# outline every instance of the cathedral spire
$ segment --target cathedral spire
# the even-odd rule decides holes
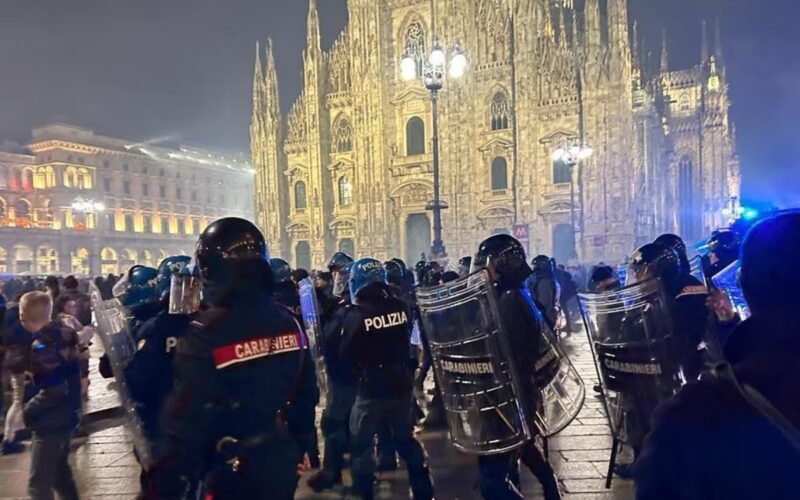
[[[548,39],[554,39],[554,32],[552,20],[552,16],[550,6],[550,0],[544,0],[543,21],[543,36]]]
[[[318,51],[321,50],[320,33],[319,19],[318,14],[316,0],[309,0],[309,6],[307,22],[307,47]]]
[[[565,47],[567,44],[567,33],[565,19],[565,8],[562,4],[558,8],[559,37],[559,44]]]
[[[584,8],[584,29],[586,44],[589,48],[599,48],[601,39],[600,26],[600,13],[599,0],[586,0]]]
[[[627,60],[629,56],[630,44],[628,29],[628,19],[627,0],[608,0],[607,12],[608,24],[608,35],[609,45],[614,52],[613,53],[621,56],[623,60]]]
[[[571,27],[572,33],[571,31],[571,36],[572,44],[577,48],[579,44],[579,33],[577,23],[577,13],[574,9],[572,12]]]
[[[722,63],[723,57],[721,37],[720,21],[717,15],[715,22],[715,44],[714,51],[717,61]]]
[[[662,73],[666,73],[668,70],[668,59],[667,38],[667,34],[666,29],[662,29],[662,45],[661,56],[660,69]]]
[[[265,74],[266,106],[268,111],[276,122],[279,119],[280,113],[277,72],[273,52],[273,43],[271,38],[269,38],[265,49],[266,57]]]
[[[260,116],[264,109],[265,99],[264,78],[262,68],[262,64],[260,56],[260,46],[258,40],[256,43],[256,51],[253,84],[253,111],[254,117],[258,115]]]
[[[633,63],[636,67],[640,66],[641,60],[639,49],[638,21],[634,19],[632,27],[632,55]]]

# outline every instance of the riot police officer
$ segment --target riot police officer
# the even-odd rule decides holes
[[[458,260],[458,273],[459,277],[464,277],[468,275],[470,271],[471,267],[472,257],[470,256],[465,256]]]
[[[190,260],[189,256],[172,256],[164,259],[159,265],[156,286],[156,293],[159,298],[160,311],[142,325],[138,332],[137,351],[124,370],[131,396],[137,403],[138,415],[142,423],[145,437],[148,441],[152,451],[157,457],[162,440],[159,419],[165,400],[172,391],[172,363],[178,339],[187,331],[192,311],[184,307],[176,307],[176,303],[185,297],[171,295],[171,288],[178,290],[183,287],[171,287],[173,280],[198,279],[188,271],[182,276]],[[141,470],[139,499],[159,498],[159,474],[163,472],[157,463],[149,470]],[[177,312],[170,315],[168,307],[172,301],[172,309]]]
[[[273,286],[272,293],[274,302],[282,306],[296,318],[300,320],[302,316],[300,308],[300,301],[296,283],[294,281],[292,275],[293,271],[290,264],[285,260],[281,258],[271,258],[269,262],[271,268],[273,280]]]
[[[433,488],[423,449],[414,437],[410,411],[412,386],[412,378],[407,365],[411,329],[410,312],[404,301],[390,295],[385,270],[380,261],[366,258],[356,262],[351,272],[350,285],[354,306],[344,320],[340,357],[353,366],[358,380],[356,401],[351,413],[350,421],[353,485],[357,493],[367,500],[372,500],[375,464],[373,453],[373,438],[383,426],[388,427],[399,455],[406,463],[414,499],[429,499],[433,497]]]
[[[557,280],[555,276],[555,269],[552,259],[545,255],[538,255],[532,261],[533,268],[531,277],[528,281],[528,288],[530,293],[548,323],[554,331],[557,323],[560,293],[560,288]]]
[[[321,470],[309,477],[307,483],[314,491],[319,492],[341,483],[344,455],[347,450],[349,416],[356,398],[356,381],[351,364],[340,358],[338,354],[342,338],[342,327],[344,319],[351,307],[349,284],[349,276],[353,262],[344,265],[338,273],[342,289],[336,290],[339,294],[339,303],[328,320],[322,326],[322,340],[324,344],[323,350],[328,383],[327,403],[321,419],[321,430],[325,439],[325,451]]]
[[[727,267],[739,258],[739,238],[737,234],[730,230],[720,230],[714,232],[707,241],[708,253],[704,261],[704,270],[708,278],[712,277]]]
[[[662,244],[650,243],[638,248],[631,257],[629,272],[634,274],[635,283],[652,278],[660,278],[671,303],[671,315],[675,331],[679,336],[681,361],[687,368],[687,380],[695,380],[701,371],[703,362],[699,347],[704,338],[708,320],[708,309],[704,306],[709,290],[685,271],[684,263],[678,252]]]
[[[297,466],[302,460],[302,450],[297,438],[314,432],[314,411],[318,398],[314,370],[300,326],[271,296],[272,279],[268,251],[263,235],[251,222],[237,218],[222,218],[209,225],[200,236],[195,255],[203,286],[203,296],[210,306],[192,321],[188,333],[179,339],[173,367],[175,388],[174,401],[166,413],[165,426],[172,445],[170,451],[177,479],[200,477],[205,479],[205,486],[214,498],[225,499],[241,498],[256,499],[292,498],[297,482]],[[184,485],[175,480],[166,498],[177,498]]]
[[[494,286],[503,329],[508,334],[511,350],[515,355],[513,361],[521,380],[527,382],[522,384],[521,403],[531,430],[535,429],[534,416],[539,395],[534,383],[534,371],[537,353],[542,352],[546,342],[543,336],[542,315],[533,303],[525,283],[532,271],[526,262],[525,252],[520,242],[508,234],[497,234],[483,241],[473,259],[473,270],[486,269]],[[518,456],[537,478],[542,485],[546,499],[559,499],[560,494],[553,470],[532,438],[517,452],[480,456],[479,460],[481,493],[487,499],[513,499],[524,498],[513,483],[516,476],[516,464]]]
[[[686,244],[679,236],[670,233],[666,233],[661,235],[652,242],[658,244],[659,244],[673,250],[677,253],[680,263],[681,272],[684,274],[691,274],[691,266],[688,257]]]
[[[139,265],[133,265],[125,275],[114,287],[112,293],[129,312],[128,326],[130,334],[134,339],[138,338],[138,331],[145,322],[154,316],[162,309],[162,305],[159,301],[156,286],[159,276],[159,271],[151,267]]]

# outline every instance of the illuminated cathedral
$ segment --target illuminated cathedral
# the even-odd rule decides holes
[[[431,247],[431,214],[426,208],[432,198],[431,100],[422,82],[401,79],[399,60],[407,53],[422,60],[434,43],[462,48],[469,63],[463,78],[446,81],[439,95],[441,198],[448,208],[443,211],[443,237],[450,259],[474,253],[478,241],[491,234],[525,228],[529,253],[554,255],[557,259],[589,262],[622,260],[634,247],[665,231],[678,233],[691,243],[726,223],[723,209],[739,196],[740,178],[733,126],[729,118],[728,82],[719,31],[708,37],[705,24],[695,67],[681,69],[670,68],[666,37],[659,56],[652,57],[642,47],[635,20],[629,18],[626,0],[395,0],[348,0],[348,23],[330,48],[322,49],[316,0],[310,0],[301,94],[286,113],[280,111],[276,70],[270,42],[256,55],[251,133],[257,223],[263,228],[273,252],[304,268],[319,267],[337,250],[384,259],[398,256],[413,264]],[[567,142],[590,145],[594,154],[573,167],[554,158],[553,152]]]

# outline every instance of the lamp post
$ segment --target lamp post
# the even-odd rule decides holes
[[[88,200],[78,196],[72,203],[71,208],[76,212],[84,214],[84,226],[88,226],[88,216],[105,211],[105,205],[101,202],[89,199]]]
[[[573,256],[577,257],[577,252],[575,240],[576,229],[575,212],[574,170],[575,167],[585,160],[591,157],[593,153],[593,149],[588,145],[580,141],[571,141],[560,146],[555,149],[552,155],[553,161],[563,161],[568,167],[570,182],[570,218],[573,237],[572,248]]]
[[[457,46],[452,47],[449,58],[446,49],[434,41],[433,47],[420,64],[413,53],[406,52],[400,60],[400,68],[401,78],[406,81],[421,79],[424,86],[429,92],[432,110],[432,128],[433,200],[426,205],[426,209],[433,211],[433,229],[434,237],[431,248],[431,260],[439,260],[446,257],[446,250],[442,239],[441,210],[449,207],[440,200],[440,175],[439,152],[438,115],[438,95],[448,77],[455,79],[462,77],[465,73],[467,61],[463,51]]]

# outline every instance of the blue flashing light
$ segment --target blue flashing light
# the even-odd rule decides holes
[[[750,208],[748,208],[743,211],[742,216],[743,219],[748,221],[753,220],[759,216],[759,214],[758,210]]]

